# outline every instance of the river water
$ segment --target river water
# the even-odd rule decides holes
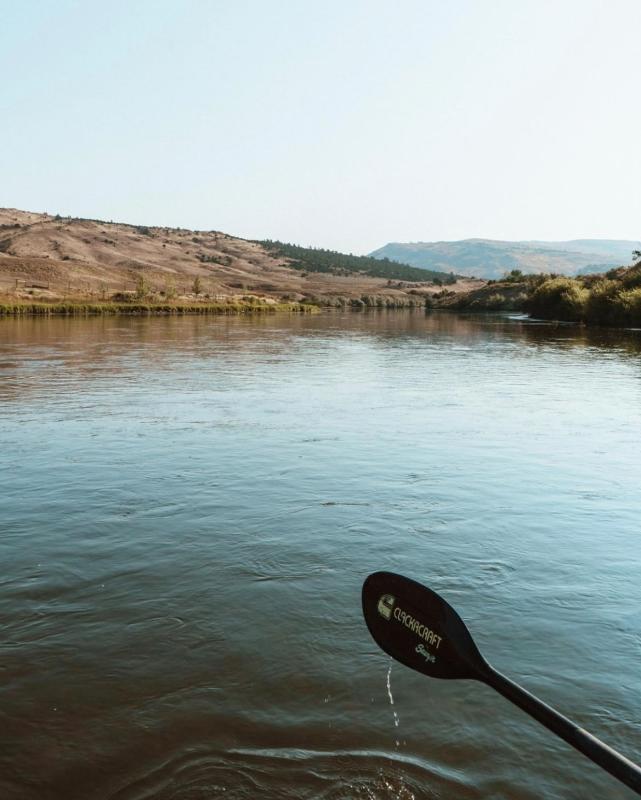
[[[641,333],[597,332],[502,317],[460,317],[416,311],[323,314],[246,319],[212,317],[0,320],[0,796],[5,800],[201,800],[208,798],[444,798],[627,798],[633,794],[514,707],[480,683],[430,680],[390,661],[371,640],[360,613],[360,588],[367,573],[380,569],[402,572],[440,591],[465,619],[482,651],[496,667],[633,759],[641,757]]]

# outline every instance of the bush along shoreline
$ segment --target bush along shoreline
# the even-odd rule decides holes
[[[523,307],[533,317],[616,327],[641,327],[641,260],[632,267],[614,269],[603,275],[586,276],[577,278],[559,277],[552,277],[539,284],[529,295]]]
[[[641,327],[641,251],[636,251],[632,254],[636,262],[632,266],[615,268],[604,274],[594,274],[572,277],[549,274],[536,274],[524,275],[518,270],[514,270],[499,281],[489,281],[482,287],[466,293],[447,296],[435,304],[437,308],[447,310],[477,312],[524,312],[535,318],[544,320],[616,327]]]

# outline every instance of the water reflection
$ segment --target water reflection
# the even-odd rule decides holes
[[[487,346],[514,345],[521,355],[523,346],[550,349],[594,348],[609,356],[627,355],[638,357],[641,353],[641,332],[584,327],[573,325],[535,322],[519,316],[459,315],[414,310],[402,313],[386,311],[327,313],[317,316],[296,315],[275,317],[219,318],[194,316],[183,318],[122,318],[99,317],[83,319],[37,318],[0,319],[0,400],[9,400],[46,386],[53,372],[65,369],[68,381],[75,375],[84,387],[88,381],[102,379],[109,375],[120,378],[137,374],[140,369],[173,369],[173,359],[197,358],[236,353],[262,359],[287,359],[299,347],[301,338],[337,338],[365,336],[371,344],[377,342],[386,348],[403,347],[408,338],[416,343],[433,341],[437,346],[474,347],[481,341]]]

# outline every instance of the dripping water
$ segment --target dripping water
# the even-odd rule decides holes
[[[391,688],[391,683],[392,661],[391,658],[386,679],[387,691],[393,713],[395,729],[396,729],[396,737],[395,741],[397,750],[400,745],[400,742],[398,738],[399,718],[395,708],[394,700]]]

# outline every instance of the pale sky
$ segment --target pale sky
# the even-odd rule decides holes
[[[122,221],[220,230],[250,238],[272,238],[362,254],[391,241],[443,240],[476,237],[511,239],[641,238],[641,0],[278,0],[74,0],[0,0],[0,206]]]

